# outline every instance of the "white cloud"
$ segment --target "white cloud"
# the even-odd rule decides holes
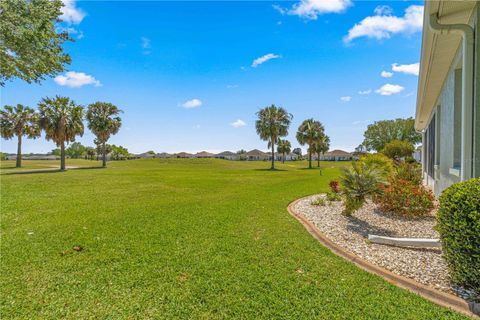
[[[149,38],[145,37],[141,37],[141,46],[143,50],[143,54],[147,55],[151,53],[151,40]]]
[[[350,102],[352,98],[351,96],[343,96],[339,98],[341,99],[340,100],[343,102]]]
[[[367,95],[371,93],[373,91],[370,89],[366,90],[364,90],[358,91],[358,94],[361,95]]]
[[[54,81],[59,85],[73,88],[77,88],[81,87],[85,85],[93,85],[97,87],[101,85],[100,81],[96,80],[93,76],[80,72],[69,71],[64,75],[55,76]]]
[[[393,73],[391,72],[386,71],[382,71],[381,73],[381,77],[387,78],[391,78],[393,75]]]
[[[387,5],[379,5],[381,6],[377,6],[374,10],[374,13],[377,15],[391,15],[393,12],[393,8]]]
[[[351,0],[302,0],[295,4],[289,9],[283,8],[277,5],[273,5],[274,8],[282,14],[296,15],[305,19],[313,20],[317,19],[319,15],[329,13],[339,13],[344,12],[347,8],[351,6],[352,2]]]
[[[389,84],[385,84],[377,90],[375,92],[379,94],[384,96],[388,96],[402,92],[404,89],[405,88],[399,85]]]
[[[393,71],[402,73],[414,75],[418,76],[419,75],[419,71],[420,65],[419,63],[408,64],[400,65],[396,63],[392,64],[392,69]]]
[[[184,102],[181,106],[187,109],[190,109],[200,107],[202,105],[202,101],[198,99],[194,98],[195,99],[188,100]]]
[[[65,22],[69,24],[78,24],[83,20],[86,15],[86,13],[80,9],[76,7],[76,1],[74,0],[62,0],[64,6],[61,9],[62,14],[60,15],[60,19]]]
[[[404,16],[400,17],[394,16],[387,10],[377,8],[375,11],[376,15],[364,18],[361,22],[356,24],[349,30],[348,35],[344,37],[344,41],[348,43],[349,42],[356,38],[365,37],[379,39],[390,38],[392,34],[405,33],[414,33],[422,30],[423,20],[423,14],[424,6],[412,5],[405,10]]]
[[[289,12],[288,11],[288,10],[276,4],[274,4],[271,6],[281,14],[283,15]]]
[[[243,120],[239,119],[229,124],[231,125],[231,126],[235,128],[239,128],[245,126],[246,126],[246,124]]]
[[[147,49],[151,48],[151,41],[150,39],[145,37],[141,37],[142,47],[142,48]]]
[[[229,89],[237,88],[240,86],[237,84],[228,84],[226,87]]]
[[[255,67],[254,68],[272,59],[281,58],[281,56],[276,54],[270,53],[268,54],[267,54],[258,58],[257,58],[252,62],[251,67]]]

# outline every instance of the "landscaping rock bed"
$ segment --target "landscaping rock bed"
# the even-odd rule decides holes
[[[344,207],[341,201],[331,202],[326,201],[324,207],[311,204],[315,200],[325,195],[314,195],[299,200],[294,206],[294,210],[302,215],[316,226],[326,237],[339,246],[369,262],[433,288],[458,295],[466,299],[471,298],[471,292],[452,286],[449,280],[446,261],[442,258],[442,248],[429,248],[425,249],[413,248],[406,248],[370,243],[367,238],[369,234],[393,237],[426,238],[439,238],[438,233],[434,230],[435,222],[435,212],[423,217],[403,217],[379,211],[375,204],[369,201],[359,210],[349,217],[342,214]]]

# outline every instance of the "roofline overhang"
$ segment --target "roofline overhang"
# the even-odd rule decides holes
[[[422,132],[427,126],[433,111],[438,102],[443,86],[448,75],[455,57],[457,48],[455,48],[455,53],[446,61],[439,63],[433,59],[434,54],[442,45],[445,35],[441,35],[434,32],[430,26],[430,17],[435,15],[437,23],[444,24],[464,24],[470,22],[476,5],[476,1],[426,1],[425,2],[421,53],[415,116],[415,129]],[[447,3],[450,8],[457,7],[461,9],[451,13],[448,12],[444,13],[442,7]],[[462,39],[462,35],[456,35],[458,38],[458,47]],[[432,81],[432,77],[433,71],[438,71],[434,73],[437,78]],[[472,5],[465,7],[465,3],[470,4]],[[466,15],[469,18],[465,19]]]

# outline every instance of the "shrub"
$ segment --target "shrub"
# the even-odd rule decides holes
[[[327,200],[330,201],[340,201],[341,199],[341,197],[339,193],[333,192],[328,192],[326,195]]]
[[[451,277],[453,281],[467,288],[480,292],[480,178],[476,178],[467,181],[458,183],[451,186],[444,191],[440,197],[440,208],[437,217],[437,228],[439,232],[443,246],[444,254],[449,267]]]
[[[419,216],[429,213],[434,206],[433,203],[434,197],[431,191],[422,186],[423,185],[416,184],[410,181],[398,179],[391,179],[389,185],[383,186],[382,192],[374,197],[374,201],[382,211],[395,213],[407,216]]]
[[[317,199],[311,201],[310,204],[316,206],[325,206],[326,204],[325,199],[321,197],[320,197],[316,198]]]
[[[407,156],[404,161],[408,163],[415,164],[419,164],[419,163],[415,158],[411,156]]]
[[[369,165],[359,162],[357,163],[352,163],[352,167],[350,169],[344,168],[341,178],[342,184],[344,188],[346,213],[350,214],[362,207],[367,196],[371,196],[379,192],[380,187],[385,180],[381,172],[376,165]]]
[[[362,163],[370,167],[375,167],[380,173],[383,177],[384,178],[386,178],[392,174],[393,174],[394,170],[394,165],[392,160],[386,156],[382,154],[376,153],[378,154],[368,154],[364,155],[359,159],[358,163]]]
[[[329,184],[330,188],[333,193],[340,193],[341,191],[339,182],[335,180],[331,180]]]
[[[409,181],[417,185],[421,184],[422,180],[422,175],[421,166],[417,163],[411,163],[401,162],[395,169],[395,179],[404,180]]]
[[[383,154],[392,159],[396,159],[397,160],[401,158],[407,157],[412,155],[414,151],[414,147],[412,143],[407,141],[399,140],[392,140],[391,142],[387,143],[381,151]]]
[[[350,216],[356,211],[363,207],[363,205],[365,201],[365,199],[356,198],[347,196],[344,201],[345,208],[344,213],[345,215]]]

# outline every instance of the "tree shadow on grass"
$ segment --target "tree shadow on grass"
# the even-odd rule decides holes
[[[93,167],[87,167],[67,168],[67,169],[63,171],[58,168],[50,169],[37,169],[22,171],[11,172],[1,173],[1,175],[25,175],[32,174],[53,173],[58,173],[77,170],[90,170],[101,169],[105,169],[104,167],[100,167],[97,166]]]
[[[289,171],[285,169],[280,169],[276,168],[274,169],[268,168],[264,168],[266,169],[254,169],[254,171],[267,171],[271,172],[282,171]]]

